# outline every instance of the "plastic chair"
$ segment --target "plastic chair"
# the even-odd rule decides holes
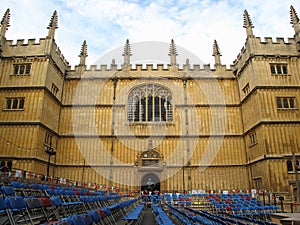
[[[15,192],[14,188],[11,186],[2,186],[1,188],[3,192],[4,195],[7,196],[15,196],[16,195]]]
[[[32,220],[37,221],[35,220],[39,221],[39,223],[47,221],[48,223],[49,221],[49,219],[43,207],[43,205],[42,201],[38,198],[27,198],[25,199],[28,210],[31,216]]]
[[[16,224],[22,220],[23,222],[23,220],[27,223],[28,219],[31,224],[35,224],[33,222],[30,214],[27,207],[26,202],[23,197],[19,196],[13,196],[15,197],[9,196],[5,198],[5,200],[9,208],[12,221],[12,224]]]
[[[13,225],[13,223],[9,209],[7,204],[6,203],[5,199],[1,198],[0,199],[0,216],[3,223],[4,221],[4,224],[9,221],[11,225],[12,223]]]

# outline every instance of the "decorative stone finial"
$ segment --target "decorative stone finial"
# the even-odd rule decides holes
[[[131,51],[131,47],[128,39],[127,39],[125,44],[124,49],[122,56],[124,56],[124,65],[130,65],[130,56],[132,56]]]
[[[86,63],[86,57],[88,56],[87,51],[87,46],[86,41],[85,39],[82,45],[81,50],[81,51],[79,55],[80,59],[80,64],[78,65],[85,65]]]
[[[292,5],[290,7],[290,11],[291,21],[290,23],[292,24],[296,34],[299,34],[300,32],[299,18],[296,11]]]
[[[8,8],[5,13],[1,21],[1,28],[0,33],[1,37],[5,37],[6,31],[10,25],[9,26],[10,18],[10,9]]]
[[[170,64],[172,65],[176,65],[176,56],[178,55],[177,52],[176,46],[173,39],[172,38],[169,50],[169,54],[168,54],[170,57]]]
[[[247,11],[248,10],[244,10],[244,26],[242,27],[246,28],[247,36],[247,37],[252,36],[254,36],[253,33],[252,27],[253,29],[254,27],[252,23],[251,19]]]
[[[213,49],[213,55],[215,58],[215,65],[221,65],[221,60],[220,56],[222,56],[217,42],[218,41],[214,40]]]
[[[54,11],[52,16],[48,27],[46,28],[49,29],[48,36],[48,38],[54,38],[55,32],[55,30],[59,27],[57,26],[58,22],[58,17],[56,9],[55,11]]]

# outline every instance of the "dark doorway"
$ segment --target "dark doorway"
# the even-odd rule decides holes
[[[142,179],[141,190],[142,191],[148,193],[152,193],[156,191],[160,192],[160,181],[157,175],[156,175],[152,173],[147,173],[149,174],[145,174]]]

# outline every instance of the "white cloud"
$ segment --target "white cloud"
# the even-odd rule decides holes
[[[213,64],[212,49],[214,38],[218,41],[222,56],[222,62],[227,65],[231,64],[243,46],[246,37],[246,33],[243,27],[243,10],[247,9],[255,26],[254,31],[255,36],[288,37],[293,37],[293,29],[290,23],[289,6],[293,5],[300,14],[300,2],[296,0],[250,0],[159,0],[147,1],[129,0],[71,0],[38,1],[32,0],[12,0],[0,2],[0,12],[4,13],[8,6],[11,10],[11,26],[6,34],[8,39],[38,38],[47,36],[47,26],[54,10],[58,10],[59,22],[59,28],[56,33],[56,41],[70,64],[74,66],[79,62],[78,56],[83,40],[87,40],[89,53],[88,64],[92,64],[106,52],[123,45],[128,37],[131,42],[152,41],[170,42],[173,37],[176,44],[193,52],[204,62]],[[165,52],[166,60],[169,52]],[[200,62],[190,62],[195,65]]]

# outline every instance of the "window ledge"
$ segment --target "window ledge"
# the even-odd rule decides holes
[[[295,171],[288,171],[288,174],[295,174]],[[298,172],[299,174],[299,171]]]
[[[12,74],[9,76],[14,77],[16,76],[21,77],[26,77],[32,75],[30,74]]]
[[[272,76],[277,77],[289,77],[292,75],[290,74],[271,74]]]
[[[2,109],[2,111],[10,111],[8,112],[15,111],[24,111],[24,109]]]
[[[248,148],[249,147],[250,148],[258,144],[256,143],[258,142],[249,144]]]
[[[172,122],[162,122],[156,121],[158,122],[131,122],[127,123],[127,125],[132,126],[140,125],[145,126],[153,125],[154,126],[171,126],[175,124]]]
[[[282,109],[282,111],[291,110],[300,110],[297,108],[276,108],[281,111]]]

